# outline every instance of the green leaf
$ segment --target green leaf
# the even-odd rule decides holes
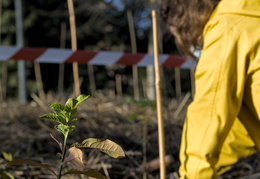
[[[70,149],[69,147],[68,153],[68,157],[66,157],[63,163],[63,164],[69,162],[71,162],[76,166],[77,170],[81,170],[80,171],[84,170],[85,166],[83,162],[83,152],[79,149],[75,147],[71,147]]]
[[[60,125],[55,126],[55,129],[65,135],[66,131],[67,133],[68,127],[68,126],[62,124],[58,124]]]
[[[55,114],[56,114],[66,119],[68,119],[70,117],[67,111],[65,106],[58,103],[54,103],[49,106],[52,107]]]
[[[70,98],[69,98],[65,104],[66,107],[71,110],[75,109],[76,105],[78,102],[76,99]]]
[[[90,95],[86,95],[88,96],[82,94],[77,97],[77,101],[78,101],[76,105],[77,106],[82,102],[88,98],[89,98]]]
[[[55,108],[61,110],[65,110],[65,106],[58,103],[54,103],[50,105],[50,107]]]
[[[76,127],[77,126],[73,125],[68,128],[69,129],[69,133],[73,131]]]
[[[13,159],[12,153],[4,152],[2,152],[3,157],[8,161],[12,161]]]
[[[99,179],[106,179],[108,178],[104,176],[100,173],[95,170],[91,169],[87,171],[79,171],[71,170],[63,174],[63,175],[72,174],[83,174],[87,176]]]
[[[75,123],[78,119],[79,118],[74,118],[70,121],[69,125],[71,125],[75,124]]]
[[[56,130],[64,134],[65,135],[66,135],[74,130],[76,127],[75,125],[69,126],[61,124],[57,125],[55,127]]]
[[[2,179],[15,179],[15,178],[11,173],[3,171],[0,171],[0,175]]]
[[[53,108],[54,114],[55,114],[67,120],[68,119],[70,118],[69,112],[68,112],[65,110],[61,110],[57,108]]]
[[[75,113],[76,115],[77,109],[78,108],[75,108],[71,110],[70,113],[71,113],[70,117],[74,115]]]
[[[107,139],[87,138],[89,139],[85,139],[81,144],[77,143],[73,144],[77,147],[83,148],[85,147],[90,148],[94,148],[99,150],[105,153],[114,158],[120,158],[125,157],[125,154],[123,150],[119,145],[112,141]]]
[[[76,105],[78,101],[75,99],[72,98],[68,99],[68,100],[65,105],[66,109],[66,111],[67,111],[69,115],[68,118],[69,118],[75,114],[76,114],[77,110]]]
[[[66,124],[66,120],[62,117],[56,114],[52,113],[49,113],[45,114],[39,117],[43,118],[52,119],[52,120],[61,124],[67,125]]]
[[[45,169],[49,171],[56,176],[57,176],[56,174],[49,165],[43,164],[32,162],[30,160],[26,159],[14,159],[14,160],[10,162],[5,166],[7,167],[15,165],[19,165],[26,164],[36,167],[40,167]]]

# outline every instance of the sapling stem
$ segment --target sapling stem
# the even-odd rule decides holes
[[[62,151],[61,161],[59,170],[58,179],[60,179],[62,175],[63,163],[65,158],[66,152],[66,145],[68,134],[68,132],[64,134],[64,141]]]

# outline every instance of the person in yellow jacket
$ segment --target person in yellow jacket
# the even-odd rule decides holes
[[[175,37],[176,43],[181,51],[190,56],[193,56],[193,52],[189,50],[202,48],[202,52],[198,62],[195,74],[195,95],[193,101],[188,108],[187,115],[183,130],[180,153],[180,157],[181,165],[179,171],[180,179],[215,179],[219,175],[228,169],[234,164],[252,154],[260,150],[260,0],[162,0],[161,9],[161,13],[162,17]]]

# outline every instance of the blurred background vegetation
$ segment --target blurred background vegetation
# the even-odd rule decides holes
[[[128,22],[127,11],[132,11],[136,36],[137,48],[138,53],[149,53],[149,40],[151,36],[151,9],[158,9],[160,2],[154,2],[150,0],[74,0],[74,4],[77,30],[78,49],[96,51],[103,50],[114,51],[131,52],[131,46]],[[71,48],[70,37],[69,15],[68,11],[67,0],[23,0],[24,40],[24,46],[33,47],[40,47]],[[104,90],[115,87],[115,74],[122,74],[122,83],[123,93],[129,95],[133,95],[132,82],[132,68],[121,66],[94,66],[95,79],[97,90]],[[0,45],[15,46],[16,44],[15,9],[14,0],[0,0],[1,5],[0,24]],[[41,64],[41,70],[43,83],[45,92],[52,91],[57,91],[59,64]],[[17,78],[17,61],[8,61],[8,66],[7,95],[9,100],[16,100],[18,87]],[[161,21],[159,21],[161,39],[161,53],[170,54],[178,54],[173,37]],[[164,85],[168,90],[165,94],[170,97],[175,97],[174,84],[174,73],[173,68],[164,68]],[[37,93],[35,82],[35,76],[32,62],[26,62],[26,76],[27,80],[28,96],[32,93]],[[79,74],[82,81],[81,89],[84,94],[90,94],[88,75],[88,69],[86,65],[79,65]],[[72,64],[65,64],[65,78],[64,85],[65,91],[72,91],[73,85],[72,68]],[[189,70],[181,70],[182,88],[183,93],[190,91]],[[146,77],[146,68],[138,68],[140,87],[142,82]],[[62,28],[66,38],[61,40]],[[0,76],[3,72],[3,68],[0,69]],[[4,62],[0,62],[2,68]]]

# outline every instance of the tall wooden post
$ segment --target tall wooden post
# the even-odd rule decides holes
[[[71,40],[71,49],[73,50],[77,50],[77,37],[76,33],[75,16],[74,9],[73,0],[67,0],[69,11],[70,22]],[[73,62],[73,68],[74,86],[74,95],[79,96],[81,92],[80,89],[79,75],[78,64],[77,62]]]
[[[137,53],[136,37],[134,27],[134,25],[132,11],[128,10],[127,13],[129,29],[130,35],[131,45],[132,53]],[[139,91],[138,74],[138,69],[136,65],[133,65],[132,67],[133,81],[134,97],[135,100],[139,100],[140,98]]]

